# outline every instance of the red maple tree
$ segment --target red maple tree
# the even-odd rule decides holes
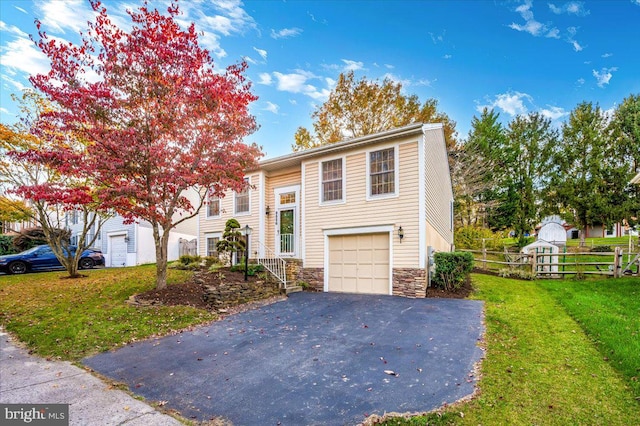
[[[36,20],[39,33],[38,48],[52,60],[50,73],[31,77],[31,83],[59,108],[42,116],[40,127],[58,138],[55,150],[33,152],[33,160],[44,162],[62,173],[80,177],[89,177],[102,208],[112,209],[130,223],[142,220],[151,223],[156,247],[157,288],[166,287],[168,234],[176,225],[197,215],[209,195],[222,196],[225,190],[241,191],[245,187],[244,171],[255,167],[261,154],[258,146],[245,144],[242,139],[257,129],[255,119],[248,111],[249,104],[257,99],[244,75],[248,64],[244,62],[231,66],[221,73],[216,71],[208,51],[199,46],[195,25],[183,30],[174,19],[180,12],[176,2],[164,14],[150,9],[145,1],[136,11],[128,10],[133,26],[127,31],[120,28],[109,18],[106,8],[98,1],[89,0],[96,16],[79,44],[63,43],[47,37]],[[199,195],[198,203],[189,202],[184,192],[194,188]],[[84,143],[67,145],[68,134]]]

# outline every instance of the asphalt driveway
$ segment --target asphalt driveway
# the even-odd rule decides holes
[[[133,392],[151,401],[164,401],[166,408],[178,410],[184,417],[202,421],[221,416],[236,425],[339,425],[359,423],[372,413],[425,411],[453,402],[472,393],[474,389],[473,365],[481,358],[482,352],[477,345],[483,333],[483,306],[481,301],[442,299],[411,299],[398,297],[319,293],[295,293],[287,300],[254,310],[230,316],[221,321],[180,334],[141,342],[117,350],[85,359],[84,364],[104,375],[127,384]]]

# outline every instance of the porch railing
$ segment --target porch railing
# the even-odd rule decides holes
[[[285,260],[279,257],[271,250],[262,243],[262,242],[258,242],[263,251],[262,252],[266,255],[263,257],[259,257],[256,259],[258,263],[262,265],[277,279],[282,283],[284,289],[287,290],[286,264]]]
[[[294,234],[281,234],[279,235],[280,239],[280,252],[283,253],[294,253],[295,251],[295,243]]]

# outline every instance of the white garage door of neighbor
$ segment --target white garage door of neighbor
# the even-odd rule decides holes
[[[110,236],[110,267],[121,267],[126,266],[127,248],[127,243],[124,235],[119,235],[115,236]]]
[[[371,294],[389,294],[389,233],[376,233],[374,234],[342,235],[329,237],[329,277],[328,290],[335,292],[366,293]]]

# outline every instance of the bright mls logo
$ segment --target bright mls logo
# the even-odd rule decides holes
[[[0,424],[8,426],[29,424],[30,425],[65,426],[69,425],[69,404],[0,404]]]

